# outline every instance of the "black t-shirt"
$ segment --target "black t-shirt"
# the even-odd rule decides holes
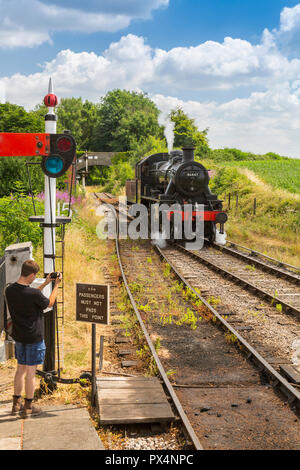
[[[43,310],[49,306],[49,300],[39,289],[19,284],[16,282],[7,287],[6,292],[6,296],[9,310],[13,323],[12,338],[16,341],[26,344],[30,344],[42,341],[44,338],[44,331]]]

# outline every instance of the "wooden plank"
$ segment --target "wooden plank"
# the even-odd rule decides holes
[[[98,375],[97,380],[102,381],[109,381],[132,382],[137,381],[152,382],[156,382],[160,383],[159,379],[156,377],[149,377],[139,376],[129,377],[117,376],[119,377],[111,376],[107,376],[99,377]]]
[[[133,389],[123,389],[121,393],[119,389],[102,389],[98,391],[98,400],[100,406],[105,405],[115,405],[118,407],[119,403],[135,404],[133,403],[146,404],[151,404],[168,403],[167,397],[165,395],[162,388],[155,387],[148,389],[140,388],[135,390]]]
[[[175,418],[173,413],[169,404],[120,404],[117,406],[113,406],[109,405],[99,406],[99,415],[101,424],[119,424],[136,423],[167,422],[174,421]]]
[[[132,383],[128,382],[116,382],[112,381],[102,382],[97,381],[97,386],[99,389],[115,389],[119,390],[126,389],[144,389],[146,394],[148,389],[157,388],[161,388],[161,384],[154,382],[149,382],[148,384],[138,381],[133,385]]]
[[[135,353],[135,351],[131,349],[132,350],[121,349],[118,351],[118,355],[122,356],[131,355]]]
[[[131,342],[131,341],[130,337],[120,336],[116,338],[115,341],[116,344],[123,343],[127,343]]]
[[[234,326],[235,330],[240,331],[249,331],[253,330],[253,327],[249,326]]]
[[[138,365],[138,361],[136,360],[123,360],[121,363],[122,368],[131,367],[137,366]]]

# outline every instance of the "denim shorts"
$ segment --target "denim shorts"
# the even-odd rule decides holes
[[[15,356],[19,364],[24,365],[38,365],[43,363],[45,358],[45,353],[46,349],[44,339],[43,341],[31,344],[26,344],[18,342],[15,342]]]

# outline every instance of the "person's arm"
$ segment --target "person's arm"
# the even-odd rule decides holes
[[[44,283],[37,287],[38,289],[42,291],[46,286],[52,282],[52,279],[50,277],[51,273],[49,274],[48,275]]]
[[[53,289],[49,298],[49,304],[48,308],[54,307],[52,306],[54,305],[58,292],[58,287],[62,279],[62,276],[60,272],[59,275],[55,280],[54,288]],[[47,277],[48,279],[48,276]]]

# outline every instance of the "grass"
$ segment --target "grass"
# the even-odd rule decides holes
[[[224,208],[228,210],[228,193],[232,194],[232,201],[231,208],[228,212],[228,221],[226,225],[226,231],[229,239],[275,258],[293,265],[300,266],[300,196],[295,193],[291,193],[282,189],[277,189],[265,183],[249,174],[247,169],[221,165],[217,171],[216,175],[211,182],[211,190],[224,200]],[[235,194],[239,195],[239,206],[237,211],[235,205]],[[253,203],[255,197],[257,204],[256,215],[253,214]]]

